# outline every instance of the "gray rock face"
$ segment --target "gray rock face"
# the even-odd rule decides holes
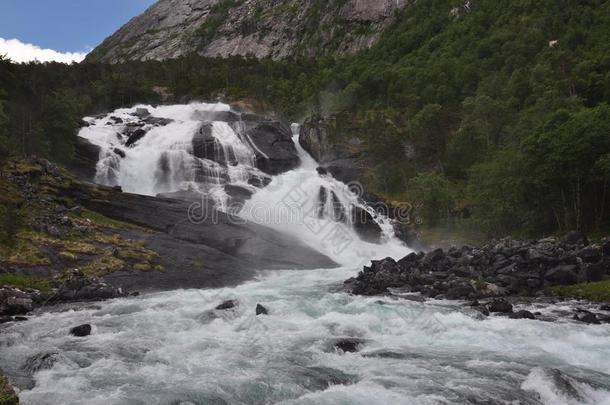
[[[391,21],[396,11],[404,7],[409,0],[332,0],[321,2],[314,0],[160,0],[139,16],[134,18],[105,41],[88,56],[88,60],[115,63],[131,60],[161,60],[174,58],[194,52],[206,56],[221,57],[253,55],[258,58],[280,59],[295,55],[308,56],[331,53],[349,54],[370,46],[376,41],[383,30]]]

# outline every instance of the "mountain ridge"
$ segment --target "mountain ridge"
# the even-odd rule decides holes
[[[383,30],[391,23],[396,12],[408,4],[410,0],[331,0],[326,2],[319,0],[160,0],[140,15],[132,19],[91,52],[86,60],[90,62],[118,63],[136,60],[167,60],[194,53],[209,57],[252,56],[259,58],[283,59],[294,56],[311,57],[330,54],[351,54],[374,44]]]

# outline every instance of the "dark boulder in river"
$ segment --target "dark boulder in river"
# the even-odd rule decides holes
[[[262,305],[261,304],[257,304],[256,309],[256,315],[268,315],[268,309]]]
[[[92,328],[90,324],[82,324],[84,325],[77,326],[73,328],[70,330],[70,334],[77,337],[85,337],[90,335],[92,330]]]

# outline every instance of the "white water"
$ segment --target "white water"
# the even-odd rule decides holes
[[[266,177],[254,165],[255,156],[251,147],[227,123],[218,121],[212,123],[212,135],[219,142],[221,150],[217,150],[216,157],[224,156],[234,156],[237,161],[233,165],[222,165],[213,160],[201,159],[194,156],[192,141],[194,135],[201,125],[206,113],[227,111],[231,108],[225,104],[194,103],[187,105],[161,106],[138,106],[127,109],[120,109],[103,117],[86,119],[91,125],[80,130],[79,135],[102,148],[96,179],[98,183],[111,186],[120,185],[124,191],[138,194],[149,195],[185,190],[202,192],[216,200],[220,207],[226,207],[227,197],[222,186],[229,182],[252,190],[255,189],[246,183],[249,178],[255,176]],[[174,121],[164,126],[146,125],[142,128],[147,131],[146,135],[131,147],[124,146],[128,137],[119,135],[125,130],[127,124],[140,121],[133,115],[139,107],[150,111],[151,117],[170,119]],[[119,157],[114,151],[116,147],[126,154],[124,158]],[[114,122],[110,117],[116,117],[122,120],[122,124]],[[198,181],[197,176],[204,176],[206,181]]]
[[[258,280],[229,289],[177,291],[103,303],[100,309],[47,313],[6,329],[1,336],[3,364],[21,365],[29,355],[50,352],[62,353],[54,368],[36,374],[36,387],[20,394],[24,404],[269,404],[274,403],[297,404],[570,404],[581,403],[594,405],[610,403],[610,327],[497,318],[479,321],[470,314],[457,312],[446,302],[419,303],[389,299],[354,297],[331,289],[353,273],[353,269],[302,271],[284,271],[261,275]],[[547,374],[548,369],[559,369],[568,375],[582,398],[578,401],[566,397]],[[334,338],[357,337],[366,341],[360,353],[341,353],[330,349]],[[237,309],[220,313],[218,319],[208,322],[203,314],[228,298],[240,300]],[[93,334],[84,340],[67,336],[69,328],[86,322],[94,324]],[[255,304],[261,303],[270,309],[270,316],[254,316]]]
[[[23,323],[4,326],[0,335],[0,364],[14,379],[26,373],[20,369],[33,354],[58,353],[58,360],[52,368],[34,374],[35,385],[19,393],[23,404],[463,404],[610,404],[610,325],[591,326],[569,321],[546,322],[495,317],[483,320],[451,302],[433,301],[423,303],[387,298],[350,296],[340,290],[343,280],[353,276],[370,257],[402,256],[409,250],[393,238],[390,225],[379,217],[386,238],[382,245],[361,242],[350,226],[333,220],[328,199],[321,219],[315,206],[321,185],[334,192],[344,208],[360,202],[343,184],[315,173],[316,163],[297,146],[303,163],[299,169],[275,177],[268,187],[257,192],[241,211],[243,216],[297,237],[341,263],[343,268],[326,270],[261,272],[257,279],[234,288],[168,292],[43,313]],[[193,105],[155,108],[155,114],[176,119],[171,127],[151,131],[122,163],[117,177],[124,188],[151,194],[159,192],[151,179],[159,149],[177,151],[182,162],[188,161],[190,137],[197,123],[191,122]],[[84,133],[109,151],[113,135],[98,124]],[[333,341],[354,337],[363,340],[360,353],[343,353],[333,348]],[[69,336],[69,328],[84,323],[93,324],[92,336],[82,339]],[[230,143],[242,143],[224,125],[215,123],[215,135]],[[236,299],[240,304],[233,310],[213,312],[213,308],[227,299]],[[571,386],[573,397],[553,378],[559,371]],[[268,307],[269,316],[254,316],[257,302]],[[548,313],[570,308],[555,306],[542,310]],[[243,167],[251,167],[244,149]]]

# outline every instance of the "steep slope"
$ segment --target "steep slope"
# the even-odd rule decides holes
[[[253,55],[258,58],[270,57],[276,59],[292,56],[311,56],[331,53],[348,54],[370,46],[376,41],[383,29],[391,21],[395,11],[405,6],[409,0],[176,0],[160,0],[144,13],[133,19],[105,41],[88,56],[87,60],[114,63],[132,60],[165,60],[191,53],[212,57],[216,56]]]

